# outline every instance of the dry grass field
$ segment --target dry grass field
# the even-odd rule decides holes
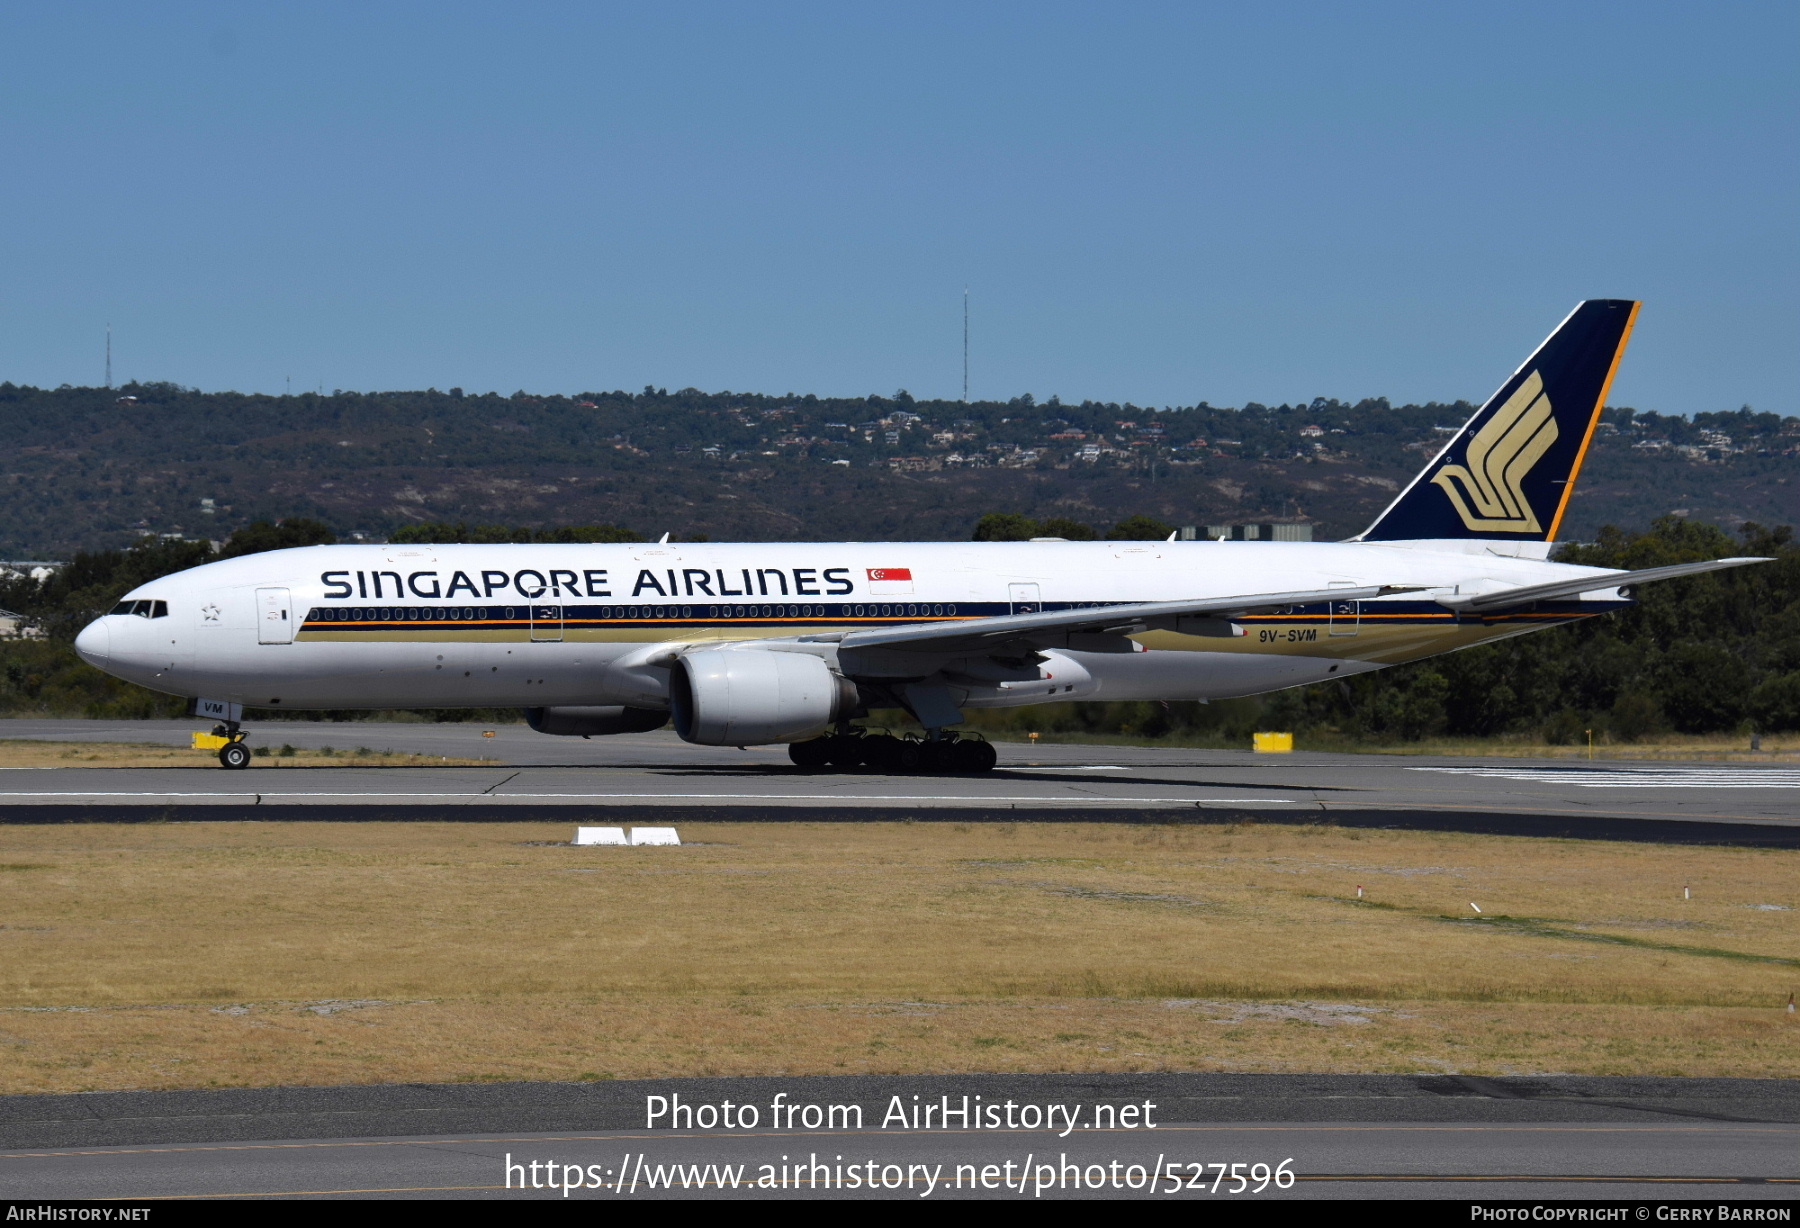
[[[1793,1076],[1800,1072],[1800,1024],[1782,1008],[1800,981],[1800,853],[1297,827],[832,823],[690,825],[679,848],[570,847],[563,823],[270,823],[0,826],[0,1092],[422,1080],[571,1079],[688,1074],[1161,1069],[1640,1073]]]
[[[58,742],[27,739],[0,739],[0,768],[103,767],[216,767],[216,752],[154,744],[91,742]],[[447,758],[374,749],[364,746],[314,750],[258,745],[255,750],[269,752],[253,756],[251,768],[479,765],[492,760]]]

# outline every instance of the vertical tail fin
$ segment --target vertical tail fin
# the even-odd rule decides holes
[[[1609,389],[1641,305],[1632,300],[1591,300],[1582,302],[1464,426],[1454,439],[1357,540],[1373,541],[1466,539],[1494,542],[1549,542],[1555,539]]]

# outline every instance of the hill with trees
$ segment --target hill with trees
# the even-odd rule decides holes
[[[1343,537],[1363,528],[1473,411],[1467,403],[1392,406],[1384,400],[1278,405],[1151,407],[1112,403],[916,401],[906,393],[845,399],[652,389],[560,395],[465,395],[462,390],[283,396],[203,393],[166,383],[46,390],[0,383],[0,559],[57,559],[155,534],[220,541],[256,521],[305,516],[332,525],[345,538],[383,539],[423,524],[513,525],[536,531],[578,524],[619,526],[627,533],[721,540],[964,539],[979,516],[994,512],[1104,531],[1133,514],[1175,526],[1307,518],[1323,537]],[[1644,525],[1670,514],[1717,526],[1800,522],[1800,420],[1743,410],[1682,418],[1610,408],[1598,432],[1563,536],[1591,540],[1604,524]]]

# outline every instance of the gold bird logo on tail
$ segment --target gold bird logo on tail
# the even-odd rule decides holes
[[[1482,532],[1540,533],[1542,528],[1522,489],[1523,480],[1560,435],[1540,374],[1534,371],[1469,441],[1464,454],[1465,464],[1445,464],[1430,481],[1445,491],[1468,530]]]

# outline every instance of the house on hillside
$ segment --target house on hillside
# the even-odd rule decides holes
[[[0,640],[23,639],[44,639],[43,629],[29,625],[23,616],[8,610],[0,609]]]

